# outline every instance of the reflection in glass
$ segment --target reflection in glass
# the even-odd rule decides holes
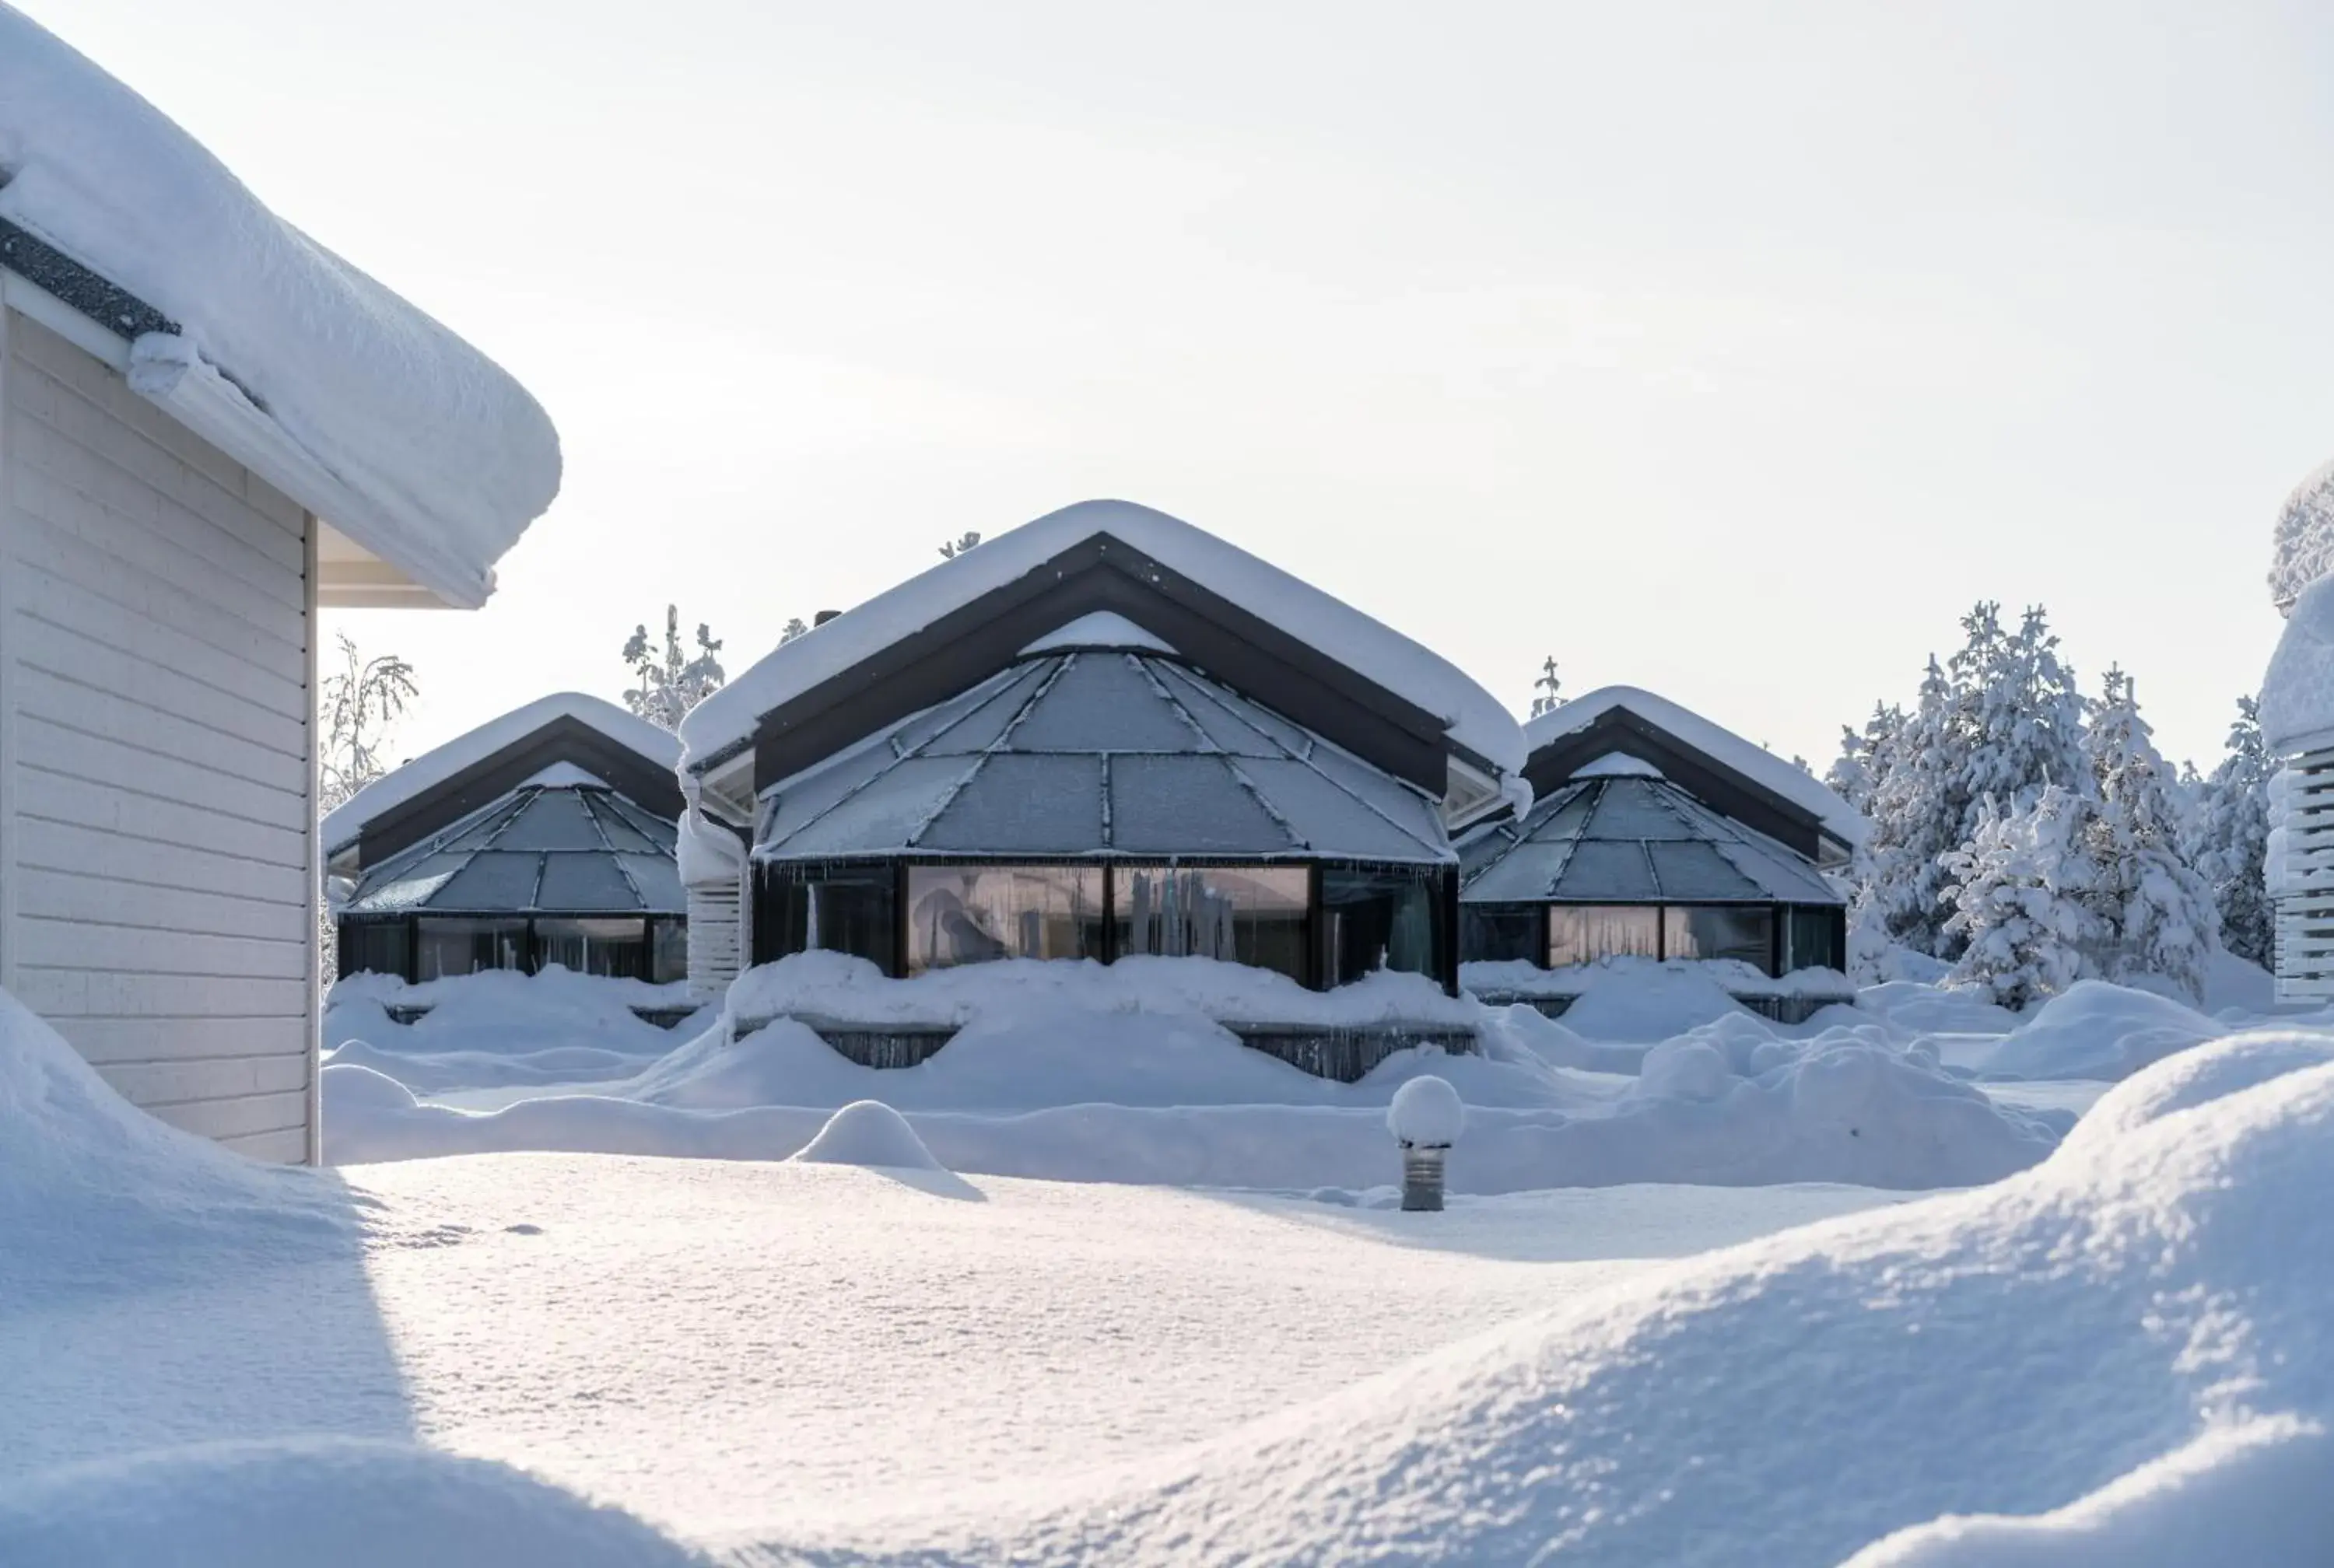
[[[649,979],[655,984],[665,984],[686,979],[688,971],[687,923],[685,919],[666,918],[651,921],[650,967]]]
[[[1436,890],[1442,877],[1434,871],[1374,872],[1324,869],[1321,879],[1322,914],[1325,924],[1326,981],[1332,986],[1352,982],[1378,968],[1439,976]]]
[[[1786,971],[1809,967],[1827,967],[1845,971],[1845,911],[1839,909],[1818,906],[1792,908],[1789,912],[1789,943],[1785,963]]]
[[[1098,959],[1102,957],[1103,873],[1099,867],[1046,865],[1015,866],[913,866],[908,871],[908,973],[1007,957]]]
[[[1116,868],[1111,915],[1118,955],[1202,956],[1275,970],[1303,981],[1306,976],[1307,923],[1309,875],[1303,867],[1186,867],[1129,865]]]
[[[359,921],[353,920],[342,922],[338,972],[344,975],[365,972],[405,977],[411,955],[407,925],[402,918],[384,920]]]
[[[1659,957],[1662,933],[1659,909],[1651,905],[1551,905],[1549,910],[1548,967],[1559,968],[1587,963],[1608,957]]]
[[[643,921],[638,918],[620,919],[539,919],[535,925],[538,966],[546,967],[555,964],[579,974],[630,978],[646,978],[649,956]]]
[[[1670,958],[1729,959],[1748,963],[1763,973],[1770,970],[1774,910],[1768,906],[1667,906],[1664,910],[1665,952]]]
[[[753,902],[754,949],[757,961],[766,962],[808,950],[836,951],[869,960],[891,975],[895,960],[895,873],[892,864],[825,864],[816,868],[764,865]]]
[[[1516,960],[1537,964],[1541,961],[1541,907],[1528,905],[1461,905],[1461,962],[1490,962]]]
[[[525,919],[499,919],[428,917],[416,920],[415,979],[424,981],[496,969],[524,969],[526,964],[528,923]]]

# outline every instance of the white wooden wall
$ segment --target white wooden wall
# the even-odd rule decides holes
[[[0,984],[48,1020],[125,1096],[169,1121],[262,1158],[297,1161],[316,1156],[313,757],[313,527],[300,508],[131,392],[118,372],[24,315],[0,309]]]

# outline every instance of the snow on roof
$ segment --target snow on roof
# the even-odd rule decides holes
[[[1865,818],[1836,793],[1800,768],[1672,701],[1639,688],[1614,685],[1566,702],[1525,724],[1523,731],[1529,751],[1535,751],[1565,736],[1582,730],[1607,712],[1620,707],[1653,724],[1818,818],[1825,830],[1852,848],[1864,842],[1868,825]]]
[[[677,768],[681,752],[676,736],[604,700],[583,693],[555,693],[506,714],[402,765],[364,788],[324,818],[321,830],[325,854],[334,854],[357,840],[366,825],[562,717],[579,720],[664,769]]]
[[[1658,767],[1645,760],[1617,751],[1608,753],[1573,771],[1571,776],[1576,779],[1597,777],[1626,777],[1660,778],[1664,776]]]
[[[1106,532],[1444,720],[1449,737],[1510,775],[1520,771],[1526,748],[1514,719],[1492,696],[1457,667],[1384,624],[1211,534],[1150,507],[1115,499],[1075,504],[990,538],[781,646],[691,712],[680,729],[688,756],[708,757],[747,738],[763,715],[987,592],[1008,584],[1083,540]]]
[[[323,476],[323,495],[293,495],[345,534],[452,602],[475,606],[493,591],[492,565],[556,495],[562,468],[556,434],[546,414],[516,380],[454,334],[269,211],[219,161],[154,107],[16,11],[0,3],[0,216],[178,322],[184,341],[149,332],[132,351],[174,386],[191,351],[234,384],[217,388],[254,427],[287,439]]]
[[[2268,579],[2274,601],[2281,610],[2290,609],[2306,588],[2334,569],[2334,461],[2313,471],[2291,492],[2281,510],[2274,530],[2272,565]]]
[[[2292,755],[2334,746],[2334,577],[2321,577],[2303,589],[2293,607],[2263,678],[2259,702],[2259,717],[2267,747],[2275,755]]]
[[[1170,643],[1114,611],[1095,611],[1076,619],[1066,625],[1027,645],[1018,651],[1025,657],[1058,649],[1135,649],[1172,654],[1178,652]]]

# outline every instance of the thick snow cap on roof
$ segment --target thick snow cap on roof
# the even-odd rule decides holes
[[[1085,538],[1106,533],[1264,619],[1366,678],[1443,719],[1450,738],[1511,776],[1521,770],[1523,738],[1512,717],[1491,695],[1449,661],[1343,601],[1191,524],[1143,505],[1120,500],[1093,500],[1074,505],[990,538],[776,649],[688,715],[680,732],[690,758],[709,757],[747,738],[763,715],[981,595],[1011,582]]]
[[[364,788],[324,818],[322,827],[324,852],[330,856],[357,840],[367,824],[560,718],[574,718],[636,752],[660,768],[674,770],[680,762],[680,744],[674,735],[597,697],[570,692],[553,694],[506,714],[402,765]]]
[[[2293,490],[2280,511],[2273,536],[2273,558],[2268,580],[2275,603],[2283,611],[2293,605],[2305,589],[2334,569],[2334,461],[2316,469]]]
[[[2334,577],[2323,577],[2306,586],[2294,604],[2264,677],[2259,701],[2259,717],[2265,744],[2273,754],[2291,755],[2334,746]]]
[[[1639,688],[1615,685],[1587,693],[1530,720],[1523,726],[1528,751],[1535,751],[1565,736],[1580,731],[1614,708],[1626,709],[1817,817],[1828,833],[1851,848],[1864,843],[1867,830],[1866,819],[1835,792],[1797,766],[1672,701]]]
[[[233,384],[216,390],[256,405],[251,411],[338,483],[332,495],[293,497],[450,602],[475,606],[493,591],[492,566],[556,495],[562,467],[556,435],[545,413],[516,381],[448,331],[267,210],[217,159],[151,105],[16,11],[0,3],[0,216],[179,323],[182,339],[149,332],[132,347],[132,360],[167,375],[222,373]]]

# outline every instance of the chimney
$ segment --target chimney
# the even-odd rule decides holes
[[[812,623],[814,627],[822,626],[835,618],[842,612],[830,609],[815,611]]]

